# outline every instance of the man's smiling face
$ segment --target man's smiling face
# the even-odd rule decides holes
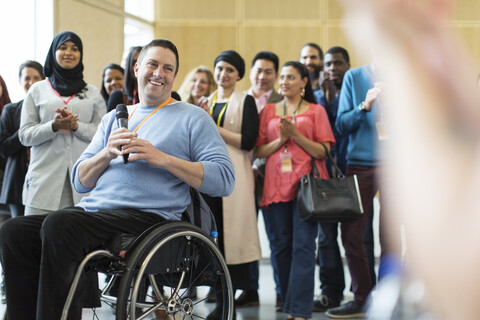
[[[173,85],[176,75],[176,59],[175,55],[171,50],[157,46],[149,48],[140,58],[135,67],[135,73],[138,83],[138,88],[140,100],[143,105],[155,105],[160,104],[167,100],[171,95]]]

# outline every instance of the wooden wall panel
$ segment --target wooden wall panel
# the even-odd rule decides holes
[[[205,65],[213,71],[213,64],[216,57],[222,51],[231,49],[238,50],[237,42],[237,36],[238,30],[236,26],[231,24],[229,25],[184,25],[180,24],[175,26],[170,25],[158,24],[156,33],[157,37],[171,40],[177,47],[179,54],[180,66],[174,88],[178,89],[187,73],[192,69],[201,64]]]
[[[286,28],[282,25],[275,25],[271,26],[265,25],[250,25],[244,27],[244,36],[246,44],[242,50],[242,54],[246,64],[246,69],[250,70],[251,66],[251,62],[256,53],[263,50],[268,50],[278,54],[280,61],[280,68],[285,61],[294,60],[298,60],[300,49],[306,42],[313,41],[317,42],[321,37],[322,31],[322,27],[302,26],[293,26]],[[251,86],[249,80],[241,82],[242,89],[247,89]]]
[[[55,31],[56,33],[67,30],[73,31],[81,37],[84,49],[84,56],[83,60],[85,81],[100,88],[102,71],[105,65],[109,63],[115,63],[120,64],[123,52],[123,30],[124,22],[123,15],[119,14],[117,9],[111,11],[101,6],[102,2],[97,6],[92,2],[68,0],[57,1],[55,16],[56,22]]]
[[[175,88],[179,87],[184,75],[192,68],[200,64],[205,64],[209,67],[212,60],[220,51],[227,49],[233,49],[239,52],[244,58],[248,69],[250,69],[251,60],[256,53],[261,50],[270,50],[276,53],[280,58],[281,64],[289,60],[297,60],[301,46],[308,42],[314,42],[320,45],[324,51],[335,45],[345,46],[352,56],[352,66],[363,64],[356,56],[350,46],[342,27],[343,9],[338,0],[230,0],[226,1],[208,0],[195,1],[195,9],[191,8],[192,2],[188,0],[178,0],[174,1],[160,0],[157,9],[158,22],[156,30],[158,37],[167,37],[177,44],[181,57],[181,67]],[[248,79],[244,79],[239,84],[240,89],[247,89],[250,85]],[[205,7],[211,8],[206,11]]]
[[[326,30],[324,53],[330,48],[334,46],[340,46],[344,48],[348,51],[350,58],[350,63],[352,68],[371,62],[369,61],[365,61],[365,59],[357,54],[346,32],[347,32],[346,28],[357,28],[357,24],[352,23],[345,25],[341,24],[335,25],[327,25]]]
[[[471,66],[480,73],[480,24],[476,25],[468,26],[469,25],[464,26],[460,25],[453,27],[453,32],[459,35],[461,41],[466,46],[468,54],[471,56],[474,61],[475,65]],[[463,61],[458,61],[458,63],[463,63]]]
[[[326,1],[325,12],[325,18],[327,21],[330,20],[339,20],[343,19],[343,13],[344,11],[343,6],[340,2],[342,1],[336,0],[324,0]]]
[[[220,20],[227,19],[235,19],[237,11],[237,4],[236,0],[174,0],[176,1],[168,0],[157,0],[156,3],[158,6],[157,10],[158,14],[158,21],[160,22],[165,19],[189,20],[196,19]]]
[[[254,19],[258,19],[283,20],[288,23],[291,20],[298,20],[302,21],[311,19],[316,20],[321,19],[321,14],[323,6],[323,1],[315,0],[294,0],[296,1],[288,0],[244,0],[244,8],[245,20]]]
[[[115,8],[123,10],[124,6],[124,0],[93,0],[96,2],[100,4],[105,4],[106,6],[110,6],[111,8]]]
[[[266,25],[261,25],[259,26],[244,26],[244,34],[245,40],[248,45],[243,49],[249,62],[257,52],[263,50],[269,50],[276,53],[280,57],[281,64],[289,60],[298,60],[300,49],[307,42],[312,41],[318,43],[322,35],[322,27],[302,26],[290,26],[288,29],[281,25],[268,26]]]
[[[355,28],[355,21],[344,21],[342,3],[337,0],[156,0],[156,14],[155,37],[163,37],[171,39],[178,46],[181,59],[181,67],[177,82],[177,86],[188,71],[199,64],[204,64],[212,68],[213,60],[221,50],[232,49],[237,50],[244,58],[249,70],[251,59],[256,52],[265,49],[275,51],[283,62],[298,58],[299,47],[308,41],[318,43],[324,51],[336,44],[345,47],[350,53],[353,67],[367,63],[353,49],[346,35],[344,25]],[[72,30],[81,35],[85,48],[85,78],[90,83],[99,85],[102,67],[110,62],[120,62],[123,51],[123,0],[55,0],[55,31]],[[480,1],[464,0],[456,0],[454,4],[452,17],[449,25],[467,47],[474,59],[480,62]],[[238,84],[245,89],[249,84],[247,80]],[[421,4],[423,0],[411,0],[411,4]]]
[[[474,21],[480,21],[480,1],[476,0],[456,0],[454,3],[454,9],[452,19],[456,20],[468,21],[466,20]]]

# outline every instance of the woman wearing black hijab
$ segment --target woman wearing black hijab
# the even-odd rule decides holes
[[[44,214],[64,207],[71,206],[78,202],[81,197],[73,188],[70,182],[70,173],[74,164],[91,140],[106,109],[105,101],[97,88],[84,82],[83,77],[83,46],[80,38],[74,32],[64,31],[55,36],[48,53],[44,66],[44,73],[47,79],[36,83],[31,87],[24,101],[19,132],[19,138],[23,145],[31,147],[31,156],[23,191],[23,201],[26,207],[25,214]]]
[[[218,87],[200,106],[209,113],[216,124],[219,132],[226,144],[228,152],[235,169],[235,186],[231,195],[224,198],[204,196],[215,217],[219,233],[218,241],[220,249],[224,255],[229,269],[234,290],[239,289],[248,290],[250,281],[249,262],[256,261],[261,258],[260,246],[258,234],[254,198],[254,179],[251,167],[251,152],[255,145],[258,133],[259,123],[259,117],[254,98],[236,87],[237,82],[242,79],[245,73],[245,64],[243,59],[236,51],[228,50],[219,54],[214,63],[214,79]],[[207,316],[208,320],[219,320],[222,305],[221,296],[217,294],[217,307]]]

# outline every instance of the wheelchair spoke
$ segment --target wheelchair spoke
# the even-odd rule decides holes
[[[180,298],[179,294],[178,294],[183,283],[185,278],[185,272],[182,272],[179,280],[178,283],[177,287],[175,288],[173,294],[172,292],[172,296],[175,296],[176,298]]]
[[[157,283],[157,281],[155,281],[155,277],[153,274],[149,274],[148,276],[151,284],[154,295],[156,298],[163,301],[164,300],[164,296],[159,287]]]
[[[149,315],[158,310],[159,310],[159,307],[162,306],[163,302],[161,302],[149,308],[143,313],[138,317],[134,319],[139,320],[145,319],[148,315]]]
[[[193,284],[195,284],[197,279],[198,279],[198,275],[195,279],[192,280],[194,274],[195,268],[194,266],[195,258],[200,252],[201,248],[201,244],[196,241],[192,241],[192,250],[189,267],[188,268],[190,272],[189,279],[189,285],[186,292],[189,293],[192,289],[197,287]]]
[[[169,319],[199,320],[206,319],[206,309],[199,303],[205,303],[208,297],[193,297],[193,290],[198,290],[200,296],[207,288],[215,292],[225,302],[221,317],[223,319],[231,319],[233,306],[233,295],[227,267],[222,255],[216,246],[204,232],[196,227],[182,222],[177,222],[170,225],[161,226],[143,239],[127,259],[128,265],[126,275],[122,275],[122,290],[118,305],[117,316],[118,320],[131,319],[151,319],[155,314],[158,318],[161,312]]]

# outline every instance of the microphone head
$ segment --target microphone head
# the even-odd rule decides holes
[[[118,104],[116,107],[116,119],[122,119],[120,118],[127,119],[128,119],[128,112],[127,108],[125,104]]]

